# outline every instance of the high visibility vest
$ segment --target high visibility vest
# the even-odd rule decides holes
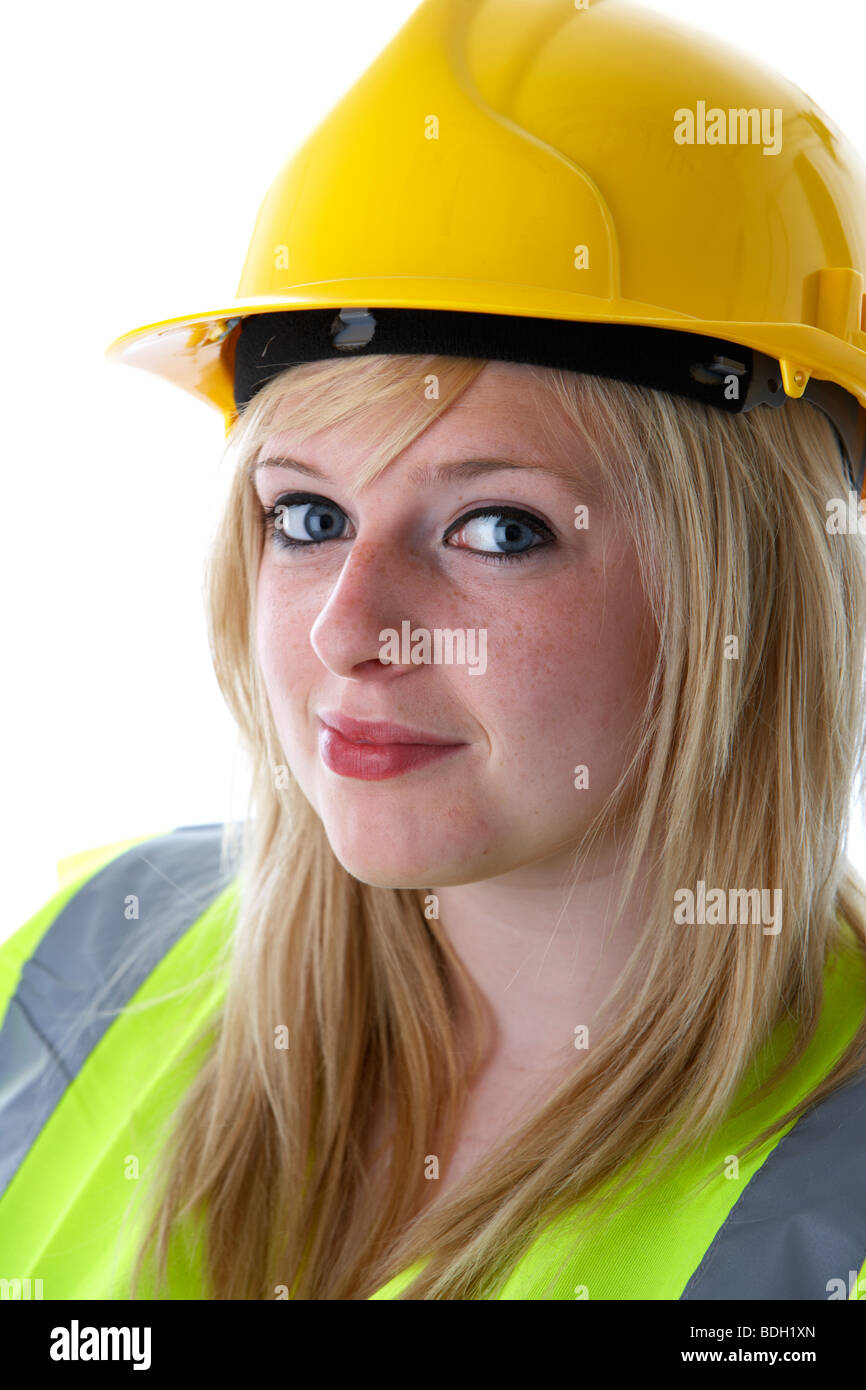
[[[172,1115],[206,1055],[207,1040],[182,1055],[225,995],[227,956],[238,900],[237,866],[220,864],[221,826],[189,827],[102,853],[0,948],[0,1295],[58,1299],[130,1299],[131,1263],[140,1235],[135,1202],[152,1170]],[[814,1088],[848,1044],[866,1014],[866,967],[846,924],[844,944],[826,967],[824,1004],[817,1033],[797,1065],[759,1106],[723,1124],[708,1147],[681,1160],[675,1171],[606,1223],[580,1220],[580,1206],[544,1226],[499,1293],[503,1299],[866,1299],[866,1072],[848,1083],[756,1151],[740,1158],[747,1141]],[[166,1296],[175,1299],[205,1299],[199,1246],[172,1241]],[[791,1039],[791,1026],[784,1022],[758,1057],[746,1085],[755,1085]],[[424,1261],[392,1279],[372,1298],[394,1299]],[[145,1279],[139,1296],[153,1296]]]

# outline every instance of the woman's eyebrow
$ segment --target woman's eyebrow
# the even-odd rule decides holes
[[[539,463],[488,458],[463,460],[443,463],[431,468],[418,466],[409,471],[409,481],[421,487],[427,487],[439,482],[476,477],[489,473],[507,470],[541,472],[571,483],[581,482],[579,470],[574,465],[558,464],[551,462]],[[268,456],[252,464],[249,470],[250,478],[262,468],[271,467],[293,469],[303,474],[329,482],[334,482],[327,473],[313,465],[285,456]]]

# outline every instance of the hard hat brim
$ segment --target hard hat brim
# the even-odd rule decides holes
[[[726,339],[778,359],[786,395],[800,398],[810,378],[836,382],[866,406],[866,362],[863,351],[816,327],[803,324],[704,320],[628,300],[612,300],[565,294],[547,288],[490,282],[399,277],[341,280],[298,286],[296,293],[235,299],[217,308],[145,324],[114,339],[105,350],[106,360],[140,368],[159,376],[223,412],[229,423],[236,413],[233,389],[233,359],[237,325],[244,316],[306,308],[374,308],[441,309],[664,328]]]

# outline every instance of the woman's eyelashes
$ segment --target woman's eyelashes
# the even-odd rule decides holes
[[[486,505],[472,510],[460,518],[446,531],[442,544],[446,544],[455,536],[464,539],[464,547],[483,560],[496,563],[522,560],[531,553],[556,542],[550,527],[539,518],[521,508],[504,505]],[[481,548],[484,542],[502,549],[486,551]]]
[[[521,561],[533,552],[555,543],[554,532],[543,520],[522,508],[510,505],[485,505],[473,509],[456,520],[445,532],[442,543],[453,549],[466,549],[482,561],[496,563]],[[279,549],[307,549],[331,540],[352,539],[347,530],[349,519],[338,505],[317,494],[294,492],[280,496],[273,505],[262,507],[265,532]],[[454,545],[454,537],[463,543]]]
[[[345,538],[346,514],[335,504],[316,494],[298,492],[283,495],[270,507],[263,508],[266,529],[272,536],[275,544],[287,548],[320,544],[324,541]]]

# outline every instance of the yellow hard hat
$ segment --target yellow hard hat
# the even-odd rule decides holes
[[[852,485],[862,492],[866,454],[866,167],[847,139],[805,93],[772,69],[704,34],[626,0],[423,0],[385,49],[279,172],[260,208],[236,296],[214,308],[136,328],[111,342],[106,357],[157,373],[224,412],[227,431],[254,390],[287,364],[355,351],[437,351],[562,363],[689,394],[736,411],[804,396],[835,420]]]

